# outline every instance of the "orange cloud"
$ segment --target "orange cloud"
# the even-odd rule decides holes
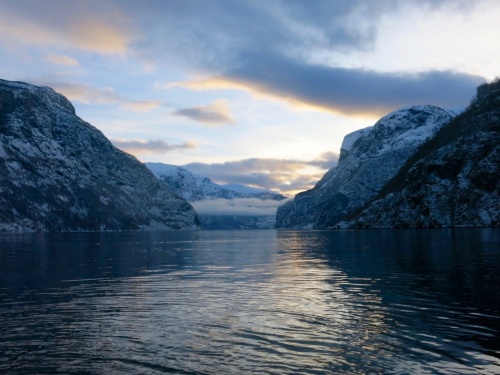
[[[134,111],[137,112],[141,112],[141,113],[150,111],[155,109],[161,106],[163,102],[155,100],[151,100],[149,101],[130,101],[126,102],[121,105],[121,108]]]
[[[69,66],[73,67],[78,65],[78,61],[75,59],[65,55],[59,55],[51,53],[50,53],[45,56],[45,60],[55,64]]]
[[[175,82],[164,84],[157,83],[154,88],[165,89],[170,89],[176,87],[180,87],[189,89],[194,90],[206,90],[229,89],[233,89],[247,91],[252,91],[252,88],[248,85],[241,83],[233,81],[220,77],[212,77],[207,79],[179,82]]]
[[[111,141],[114,145],[116,147],[124,151],[132,154],[136,156],[148,154],[164,154],[170,152],[179,150],[194,149],[198,147],[198,143],[194,141],[187,141],[180,144],[173,144],[166,141],[157,139],[155,140],[139,140],[117,139],[112,139]]]
[[[105,54],[116,54],[123,55],[127,52],[129,41],[128,33],[115,25],[110,24],[102,20],[90,19],[84,19],[70,26],[68,30],[68,38],[72,44],[77,46],[83,50]]]
[[[18,41],[25,44],[34,45],[73,48],[95,53],[125,55],[132,38],[128,30],[127,20],[115,11],[111,22],[103,17],[104,11],[101,15],[98,10],[73,6],[72,2],[60,2],[58,11],[53,14],[47,9],[41,8],[39,3],[34,6],[21,10],[11,3],[0,12],[0,41]],[[54,60],[53,55],[50,61]]]
[[[291,95],[286,96],[272,91],[259,84],[222,77],[213,77],[206,79],[161,84],[157,83],[155,86],[156,89],[171,89],[177,87],[185,88],[191,90],[199,91],[214,90],[236,90],[245,91],[251,93],[254,98],[261,100],[268,100],[285,102],[294,109],[304,111],[318,111],[330,113],[337,115],[346,114],[341,111],[329,106],[325,106],[302,100]],[[368,113],[361,116],[370,118],[379,116],[381,113]]]
[[[294,108],[329,112],[339,115],[369,118],[376,118],[401,107],[422,103],[431,104],[447,108],[458,108],[467,104],[470,96],[476,86],[483,81],[483,77],[447,70],[432,70],[414,74],[406,73],[388,73],[369,70],[318,65],[305,63],[295,59],[274,55],[256,54],[254,63],[244,64],[219,76],[202,80],[173,83],[159,87],[165,88],[182,87],[193,90],[208,90],[235,89],[248,91],[257,96],[287,102]]]

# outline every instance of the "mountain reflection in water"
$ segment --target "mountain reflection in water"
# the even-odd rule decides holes
[[[85,233],[0,235],[0,372],[8,374],[56,373],[129,374],[226,374],[243,373],[289,374],[356,373],[500,374],[500,231],[495,229],[462,229],[452,230],[310,231],[234,231]]]

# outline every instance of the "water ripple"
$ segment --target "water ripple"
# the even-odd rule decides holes
[[[111,234],[89,239],[90,234],[72,237],[69,246],[61,236],[45,250],[33,245],[26,249],[26,241],[3,244],[0,296],[0,372],[8,374],[55,373],[130,374],[231,374],[238,373],[295,374],[356,373],[491,374],[500,372],[499,307],[487,288],[477,282],[477,274],[486,282],[498,282],[500,253],[493,253],[486,240],[488,262],[486,269],[469,270],[469,251],[462,245],[444,253],[418,247],[402,248],[402,244],[415,243],[406,237],[391,248],[373,234],[364,238],[357,232],[301,232],[280,233],[265,231],[170,234],[126,234],[124,239]],[[448,271],[456,253],[464,254],[460,267],[462,274]],[[455,285],[455,277],[473,281]],[[35,266],[29,274],[16,271]],[[68,246],[73,250],[64,252],[56,249]],[[453,257],[447,262],[441,261],[444,256]],[[480,252],[475,266],[483,260]]]

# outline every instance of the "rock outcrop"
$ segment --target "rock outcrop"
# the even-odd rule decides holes
[[[134,157],[115,148],[100,131],[76,116],[73,106],[66,98],[47,87],[39,87],[24,83],[0,80],[0,231],[85,231],[159,229],[193,229],[198,227],[197,214],[188,202],[165,189],[150,171]]]

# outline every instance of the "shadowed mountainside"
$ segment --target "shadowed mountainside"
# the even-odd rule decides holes
[[[150,171],[134,157],[115,148],[100,131],[76,116],[74,108],[66,98],[47,87],[38,87],[25,83],[0,80],[0,231],[82,231],[156,229],[193,229],[198,227],[197,214],[188,202],[165,189]]]

